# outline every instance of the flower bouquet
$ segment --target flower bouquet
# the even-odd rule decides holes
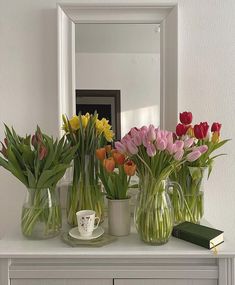
[[[102,194],[97,172],[98,168],[95,152],[97,148],[103,146],[112,141],[114,134],[111,128],[111,126],[105,118],[100,119],[99,121],[97,113],[91,114],[87,113],[86,115],[73,116],[70,120],[65,116],[63,116],[63,123],[64,121],[63,129],[65,132],[68,140],[72,145],[77,147],[77,151],[73,163],[74,168],[73,171],[73,181],[68,193],[67,206],[67,217],[69,225],[77,225],[76,212],[85,209],[90,209],[95,211],[97,216],[102,220],[103,210],[103,194]]]
[[[65,141],[64,137],[58,141],[42,133],[38,126],[35,133],[32,137],[26,135],[24,138],[17,135],[14,129],[9,129],[5,124],[5,133],[6,137],[2,143],[2,147],[0,161],[0,165],[9,171],[25,185],[27,189],[27,195],[26,200],[23,206],[21,221],[21,227],[23,235],[29,238],[46,238],[51,237],[58,233],[61,227],[61,212],[60,205],[56,189],[56,185],[63,176],[66,170],[70,165],[76,151],[76,147],[71,147],[71,144]]]
[[[130,198],[127,194],[127,191],[130,185],[131,177],[135,174],[136,168],[135,163],[127,158],[126,155],[122,154],[115,149],[111,149],[108,145],[106,148],[101,148],[96,150],[96,155],[100,162],[100,167],[99,176],[102,183],[105,189],[108,200],[108,212],[109,232],[111,235],[120,236],[128,235],[130,231],[130,206],[129,202]]]
[[[144,126],[140,129],[132,128],[128,134],[124,136],[120,142],[116,142],[115,146],[117,150],[128,155],[132,161],[137,165],[137,174],[139,178],[140,190],[138,202],[135,212],[135,221],[137,230],[142,240],[148,243],[157,244],[161,244],[167,242],[171,234],[174,220],[173,211],[167,191],[172,184],[169,184],[168,178],[172,172],[186,160],[193,161],[198,158],[197,154],[189,148],[189,141],[174,140],[173,133],[155,127],[152,124],[148,127]]]
[[[208,171],[208,179],[212,170],[214,159],[225,154],[217,154],[213,156],[212,153],[224,145],[228,140],[220,140],[221,124],[214,122],[211,127],[211,132],[209,131],[210,127],[207,122],[202,122],[199,124],[191,125],[193,117],[191,112],[180,113],[180,122],[176,127],[176,133],[177,139],[180,139],[184,141],[190,141],[190,146],[199,158],[194,161],[186,161],[176,169],[174,173],[171,175],[171,179],[175,180],[181,185],[184,195],[185,203],[183,208],[180,207],[177,197],[173,199],[175,214],[175,222],[177,223],[187,221],[198,223],[202,217],[204,212],[203,198],[204,192],[202,191],[203,181],[205,177],[205,172]]]

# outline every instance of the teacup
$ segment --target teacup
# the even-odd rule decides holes
[[[95,216],[95,211],[91,210],[81,210],[83,211],[79,211],[76,213],[78,226],[78,230],[81,236],[86,237],[92,236],[93,231],[97,228],[98,228],[100,222],[100,218]],[[96,219],[97,221],[96,226],[95,223]]]

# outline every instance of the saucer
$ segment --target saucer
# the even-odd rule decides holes
[[[94,230],[91,236],[81,236],[81,235],[78,230],[78,227],[75,227],[70,230],[69,233],[70,236],[76,239],[85,240],[90,240],[95,239],[99,237],[104,234],[104,230],[103,228],[99,226],[98,228]]]

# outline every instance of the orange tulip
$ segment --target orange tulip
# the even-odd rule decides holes
[[[121,165],[123,165],[125,161],[125,155],[122,154],[117,151],[116,151],[112,153],[112,155],[116,164]]]
[[[105,159],[106,155],[106,149],[104,148],[100,148],[96,150],[96,156],[99,160],[103,161]]]
[[[110,157],[108,158],[103,160],[103,165],[107,172],[111,173],[111,171],[112,173],[115,167],[115,162],[113,158],[114,157]]]
[[[127,161],[124,165],[124,169],[125,173],[129,176],[133,176],[135,174],[136,170],[136,164],[132,161],[131,160]]]

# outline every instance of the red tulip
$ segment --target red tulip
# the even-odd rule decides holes
[[[182,124],[187,125],[191,124],[192,120],[192,113],[190,112],[182,112],[184,113],[180,113],[180,121]]]
[[[218,123],[219,122],[215,122],[212,124],[211,131],[214,132],[218,132],[219,133],[221,129],[222,124]]]
[[[113,157],[109,157],[109,158],[103,160],[103,165],[107,172],[111,173],[111,171],[112,173],[115,167],[115,162]]]
[[[202,139],[206,138],[208,132],[209,126],[207,122],[203,122],[203,123],[198,124],[200,125],[195,125],[194,128],[194,134],[197,139]]]
[[[124,169],[125,173],[129,176],[133,176],[135,174],[136,168],[136,164],[132,161],[131,160],[127,161],[124,165]]]
[[[186,134],[188,128],[186,128],[188,127],[184,125],[179,123],[176,127],[176,133],[178,137],[179,135],[179,137]]]

